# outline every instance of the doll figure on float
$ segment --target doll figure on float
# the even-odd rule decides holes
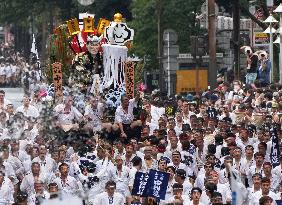
[[[90,89],[94,92],[93,84],[98,85],[100,80],[100,78],[103,74],[103,58],[101,46],[102,36],[97,36],[94,32],[92,33],[81,32],[81,36],[78,38],[74,38],[71,44],[72,49],[77,53],[74,59],[73,58],[72,71],[71,78],[70,79],[73,84],[79,87],[82,91],[86,92]],[[98,88],[95,88],[96,92],[98,92]],[[99,93],[94,93],[97,94]]]

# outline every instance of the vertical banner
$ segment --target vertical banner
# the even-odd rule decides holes
[[[166,192],[168,184],[169,178],[169,173],[157,171],[158,170],[150,170],[148,174],[146,173],[138,172],[136,173],[133,187],[132,194],[134,196],[153,197],[159,200],[160,199],[165,199]]]
[[[282,200],[276,200],[276,204],[278,205],[282,205]]]
[[[280,165],[280,160],[279,162],[280,155],[279,142],[278,137],[277,128],[273,127],[270,130],[270,134],[272,137],[272,142],[271,153],[270,158],[271,156],[271,161],[273,168],[274,168],[279,165]]]
[[[97,28],[97,32],[99,36],[100,35],[103,34],[106,27],[110,25],[110,21],[106,19],[101,18],[99,21]]]
[[[148,183],[147,190],[147,195],[151,197],[154,197],[158,199],[163,199],[164,201],[165,197],[169,179],[169,173],[157,171],[158,170],[150,170],[149,175],[149,179],[147,185]]]
[[[63,96],[62,79],[62,64],[60,62],[56,62],[52,64],[53,75],[54,91],[55,98],[58,98]]]
[[[148,181],[149,175],[146,173],[140,172],[136,172],[135,177],[135,178],[132,191],[132,195],[135,196],[146,196],[146,189]]]
[[[75,18],[76,19],[72,19],[68,21],[67,20],[67,25],[70,35],[75,35],[79,33],[80,33],[79,24],[77,19]]]
[[[133,99],[134,97],[134,71],[135,63],[132,61],[128,61],[127,63],[126,61],[125,68],[125,81],[126,89],[126,93],[129,99]]]
[[[94,32],[94,18],[93,18],[89,16],[89,17],[83,19],[84,25],[84,32]]]

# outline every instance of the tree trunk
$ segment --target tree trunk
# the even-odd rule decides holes
[[[162,38],[163,34],[161,24],[163,23],[161,22],[162,16],[162,0],[156,0],[156,8],[157,20],[158,38],[158,57],[159,75],[159,87],[161,92],[164,92],[166,89],[165,82],[165,78],[164,71],[162,63],[162,43],[163,39]]]

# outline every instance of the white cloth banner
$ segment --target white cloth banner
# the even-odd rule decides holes
[[[103,44],[102,46],[103,50],[103,59],[104,75],[101,86],[103,91],[105,88],[109,88],[112,84],[114,84],[114,88],[119,87],[119,85],[125,84],[124,83],[124,70],[125,62],[127,58],[127,54],[128,48],[125,46],[111,45],[107,44]]]

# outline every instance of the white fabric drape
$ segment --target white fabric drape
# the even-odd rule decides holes
[[[119,87],[120,84],[124,84],[124,70],[125,62],[127,58],[127,53],[128,49],[126,46],[122,46],[105,44],[103,46],[102,44],[103,52],[103,58],[104,76],[101,85],[103,91],[105,88],[109,88],[112,84],[114,84],[114,88]]]

